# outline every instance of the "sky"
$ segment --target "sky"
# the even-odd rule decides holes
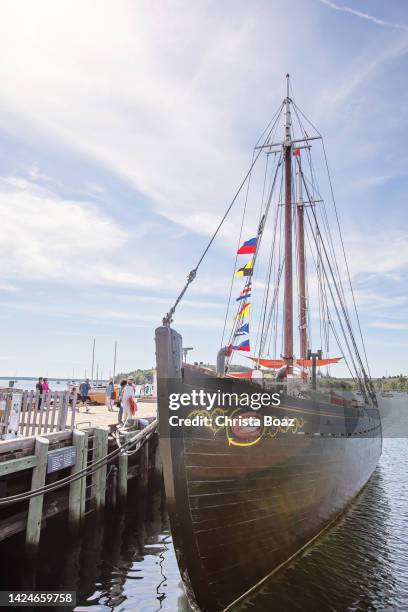
[[[285,95],[285,73],[290,72],[296,102],[324,135],[371,371],[375,375],[406,373],[408,342],[408,222],[407,207],[408,9],[405,1],[349,0],[239,1],[102,1],[2,0],[0,7],[0,215],[0,375],[81,377],[91,369],[92,339],[96,338],[96,361],[106,377],[112,371],[114,341],[118,341],[117,372],[154,365],[154,330],[173,302],[250,165],[253,146]],[[186,345],[195,347],[191,359],[214,363],[223,327],[239,216],[237,212],[220,236],[176,313],[175,326],[182,334]]]

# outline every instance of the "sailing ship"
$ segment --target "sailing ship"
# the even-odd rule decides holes
[[[340,232],[334,198],[330,214],[317,184],[317,174],[312,159],[312,147],[323,144],[322,137],[294,101],[288,74],[285,99],[254,149],[251,166],[199,262],[189,274],[185,286],[156,333],[159,431],[167,502],[176,553],[185,588],[192,606],[204,612],[230,610],[246,595],[290,561],[336,520],[368,481],[376,466],[382,450],[382,432],[377,397],[371,380],[341,233],[336,241],[344,258],[340,264],[330,223]],[[233,279],[242,279],[231,326],[225,326],[222,344],[217,356],[217,370],[183,362],[182,337],[172,326],[175,310],[193,280],[204,257],[234,205],[243,193],[245,211],[256,165],[263,162],[264,187],[260,190],[261,210],[254,237],[243,241],[235,257]],[[245,359],[250,366],[237,373],[231,366],[234,359]],[[253,222],[254,216],[242,219],[241,228]],[[261,405],[262,394],[275,401]],[[256,275],[258,268],[265,278],[264,283]],[[262,268],[261,256],[266,254],[266,264]],[[226,321],[232,309],[229,299]]]

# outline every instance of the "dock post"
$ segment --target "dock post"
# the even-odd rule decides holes
[[[99,469],[100,485],[100,507],[104,509],[106,502],[106,496],[107,474],[107,466],[106,464]],[[101,429],[101,437],[102,457],[106,457],[108,453],[108,440],[109,432],[105,429]]]
[[[69,524],[72,530],[77,530],[82,519],[82,497],[83,491],[82,482],[82,478],[71,483],[69,489]],[[76,449],[76,462],[71,471],[71,476],[81,471],[84,465],[85,441],[85,432],[78,430],[73,430],[73,445]]]
[[[143,487],[147,486],[148,482],[149,458],[149,443],[147,439],[143,445],[140,449],[139,454],[139,485]]]
[[[93,496],[95,500],[95,505],[97,510],[103,509],[105,505],[106,485],[106,465],[96,470],[92,477],[92,486]],[[94,434],[93,463],[106,456],[108,447],[108,431],[100,427],[95,427]]]
[[[107,503],[109,510],[115,510],[117,502],[118,475],[118,468],[114,465],[111,470],[108,486],[108,496]]]
[[[87,478],[85,477],[80,480],[81,484],[81,518],[85,517],[86,502],[87,490]],[[84,443],[83,462],[82,467],[83,469],[87,468],[88,462],[88,431],[84,431]]]
[[[27,556],[31,557],[35,556],[38,546],[40,538],[42,516],[43,502],[44,495],[39,495],[30,498],[26,530],[26,542]],[[42,437],[37,437],[35,443],[35,455],[37,459],[37,465],[33,469],[31,485],[31,490],[37,489],[44,486],[46,475],[49,440]]]
[[[118,461],[119,468],[118,481],[118,492],[120,501],[124,501],[126,499],[127,495],[128,481],[127,483],[128,471],[128,455],[125,453],[120,453]],[[128,442],[128,441],[131,436],[129,432],[123,434],[124,439],[124,443]]]
[[[155,476],[160,477],[162,474],[163,467],[160,453],[160,449],[158,439],[157,440],[155,446],[154,468],[154,470]]]

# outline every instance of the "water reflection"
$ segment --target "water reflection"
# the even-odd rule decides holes
[[[21,560],[24,555],[22,536],[11,539],[2,547],[0,589],[53,590],[77,590],[77,611],[130,610],[144,612],[190,610],[181,584],[170,533],[162,483],[151,483],[148,490],[141,491],[136,487],[130,487],[126,512],[106,513],[104,520],[97,520],[95,516],[90,515],[80,539],[72,540],[66,532],[66,520],[63,516],[54,520],[43,533],[37,562],[21,568]]]
[[[294,611],[326,611],[408,610],[408,559],[406,543],[408,539],[407,511],[408,503],[408,441],[404,439],[393,439],[385,438],[381,462],[369,483],[341,520],[301,557],[264,584],[263,588],[236,607],[236,611],[253,610],[261,612],[271,609],[272,604],[277,610]]]

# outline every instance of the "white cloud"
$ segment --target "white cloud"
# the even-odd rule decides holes
[[[380,329],[390,330],[403,331],[408,331],[408,323],[400,322],[375,321],[375,322],[370,323],[370,327]]]
[[[406,233],[398,230],[382,231],[381,230],[376,233],[370,232],[356,232],[348,233],[345,237],[345,245],[351,274],[355,277],[360,274],[364,274],[387,275],[391,278],[397,271],[408,270],[408,237]]]
[[[383,65],[389,63],[406,54],[408,50],[408,40],[406,36],[385,46],[381,45],[378,50],[376,49],[368,53],[365,50],[355,61],[351,66],[347,64],[343,74],[336,74],[334,82],[331,82],[329,87],[324,89],[319,97],[319,104],[321,109],[328,109],[332,113],[338,113],[340,105],[346,102],[351,96],[361,92],[361,87],[363,83],[376,74]]]
[[[0,292],[9,293],[13,293],[18,292],[19,288],[14,285],[10,283],[0,283]]]
[[[203,234],[212,230],[249,165],[250,152],[239,147],[245,123],[255,127],[251,141],[267,121],[283,95],[284,73],[278,63],[284,33],[276,20],[265,23],[242,5],[236,15],[220,11],[211,3],[165,2],[154,4],[147,2],[121,2],[120,11],[115,2],[106,2],[100,10],[94,2],[85,0],[81,3],[44,1],[34,4],[13,1],[2,3],[0,25],[0,75],[5,87],[0,101],[5,129],[20,131],[23,121],[28,128],[24,137],[47,135],[90,156],[124,177],[150,198],[161,214]],[[264,97],[260,102],[267,110],[263,119],[252,116],[252,103],[259,109],[258,93],[251,89],[251,82],[261,82],[267,76],[281,84],[281,90],[274,91],[273,100]],[[261,53],[266,39],[273,62]],[[280,24],[286,21],[284,10],[280,9]]]
[[[368,189],[383,185],[396,178],[405,177],[407,173],[401,172],[395,172],[393,173],[386,173],[364,176],[360,178],[353,182],[352,186],[361,189]]]
[[[352,8],[347,6],[339,5],[329,0],[318,0],[323,4],[337,11],[345,12],[358,17],[372,22],[377,25],[389,28],[400,29],[398,30],[408,31],[408,25],[405,24],[389,22],[372,15]]]
[[[12,178],[0,178],[0,214],[2,222],[2,239],[0,243],[0,258],[8,264],[3,267],[2,276],[7,279],[22,280],[62,281],[70,285],[82,282],[155,286],[159,284],[159,279],[151,275],[135,274],[129,261],[127,270],[114,261],[118,252],[125,252],[132,239],[113,219],[105,215],[91,202],[80,202],[61,199],[50,191],[29,181]],[[15,291],[15,286],[5,281],[0,287],[7,291]]]

